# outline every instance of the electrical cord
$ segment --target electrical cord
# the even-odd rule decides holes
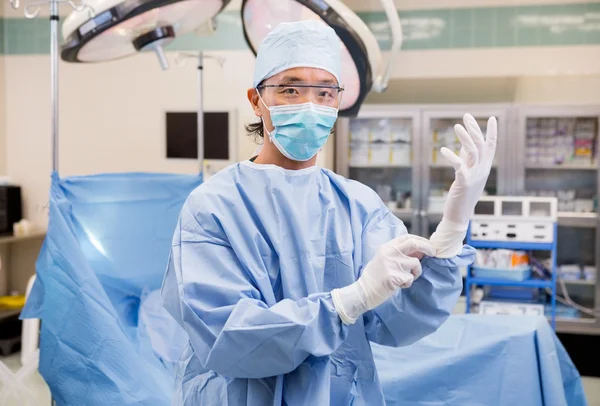
[[[567,287],[563,279],[559,277],[558,280],[560,286],[563,297],[557,295],[556,298],[557,301],[563,304],[571,307],[581,312],[595,317],[595,310],[583,306],[578,304],[572,300],[568,292]],[[530,257],[531,261],[535,266],[533,267],[535,272],[540,276],[544,278],[552,273],[539,261],[531,256]],[[547,288],[546,287],[546,292],[552,296],[552,290]]]
[[[576,303],[570,298],[565,282],[562,278],[558,278],[559,283],[561,287],[561,290],[564,296],[564,298],[557,295],[556,299],[561,303],[570,306],[583,313],[593,316],[595,316],[595,312],[594,309],[587,308]],[[551,294],[551,289],[546,290]]]

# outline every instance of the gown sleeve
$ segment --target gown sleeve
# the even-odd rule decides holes
[[[309,356],[326,356],[332,354],[344,341],[349,330],[341,321],[335,309],[329,292],[314,294],[299,300],[284,299],[271,306],[266,304],[257,285],[256,279],[243,264],[250,262],[237,257],[226,238],[204,230],[190,213],[186,214],[184,207],[173,241],[162,289],[163,305],[186,331],[195,354],[206,369],[231,378],[262,378],[289,373],[294,370]]]
[[[472,247],[466,245],[458,256],[448,259],[425,257],[421,260],[423,273],[409,288],[400,290],[386,302],[364,315],[365,329],[368,339],[373,342],[383,345],[396,347],[409,345],[436,331],[450,315],[462,290],[462,276],[459,268],[470,264],[474,261],[475,251]],[[361,271],[372,258],[380,245],[406,233],[407,229],[401,221],[385,208],[378,211],[364,229],[362,239],[362,257],[360,261]]]

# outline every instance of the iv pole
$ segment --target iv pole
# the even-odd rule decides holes
[[[59,142],[58,125],[59,116],[58,105],[58,24],[59,20],[58,9],[58,4],[56,0],[50,0],[50,30],[51,34],[50,39],[51,82],[51,90],[52,120],[51,128],[52,146],[52,167],[53,173],[58,171],[58,157],[59,151],[58,146]]]
[[[203,97],[203,53],[204,52],[200,51],[198,57],[198,73],[197,71],[198,79],[198,100],[197,123],[197,151],[200,168],[200,173],[204,174],[204,120]]]
[[[67,3],[74,11],[81,12],[87,9],[89,13],[93,16],[93,9],[89,6],[85,4],[85,0],[81,0],[79,5],[75,4],[72,0],[36,0],[25,5],[24,10],[24,14],[26,18],[31,19],[36,18],[40,11],[42,5],[49,4],[50,18],[50,50],[51,112],[51,137],[52,159],[52,172],[58,172],[59,156],[59,132],[58,73],[58,43],[59,39],[58,35],[59,23],[59,18],[58,7],[60,3]],[[18,9],[20,5],[20,0],[9,0],[13,9]]]
[[[175,60],[176,64],[182,68],[185,64],[182,59],[191,58],[197,59],[197,76],[198,80],[197,85],[197,93],[198,91],[197,99],[198,103],[197,108],[197,151],[200,168],[200,173],[204,174],[204,130],[203,85],[204,60],[207,58],[216,60],[218,64],[222,67],[226,59],[218,56],[206,55],[201,51],[197,53],[182,53],[178,54]]]

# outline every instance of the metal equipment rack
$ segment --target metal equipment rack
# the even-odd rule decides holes
[[[468,268],[465,280],[466,312],[469,313],[471,309],[471,297],[472,287],[480,285],[514,287],[519,287],[535,289],[551,289],[551,313],[549,317],[553,328],[556,329],[556,295],[557,291],[556,287],[557,277],[556,267],[557,249],[556,239],[557,231],[557,225],[555,222],[553,230],[554,237],[552,242],[548,243],[536,243],[512,241],[472,241],[470,230],[467,234],[467,244],[477,249],[505,249],[529,251],[549,251],[551,254],[551,279],[529,279],[522,281],[513,281],[509,280],[484,278],[473,276],[471,267]]]

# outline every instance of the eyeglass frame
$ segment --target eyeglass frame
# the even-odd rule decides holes
[[[330,85],[303,84],[289,83],[287,84],[266,84],[260,85],[256,87],[257,90],[261,90],[267,88],[281,88],[290,87],[311,88],[323,88],[336,90],[341,93],[346,89],[340,86]]]
[[[280,84],[263,84],[256,87],[257,91],[263,90],[267,88],[275,88],[273,89],[282,88],[288,88],[292,87],[305,88],[326,89],[337,90],[338,92],[337,99],[338,97],[338,105],[340,105],[343,94],[344,88],[340,86],[323,84],[321,85],[316,84],[294,83],[284,83]]]

